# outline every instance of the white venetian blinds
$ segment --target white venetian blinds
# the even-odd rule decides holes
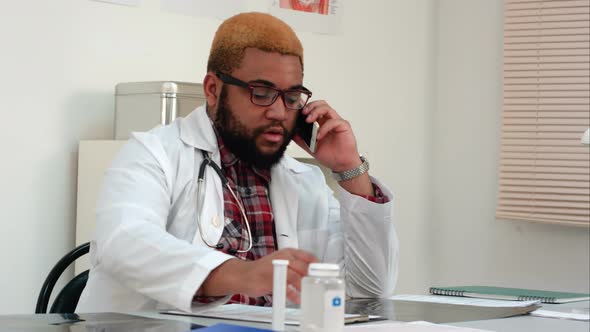
[[[497,217],[503,219],[538,221],[586,226],[590,226],[590,148],[581,144],[580,139],[583,133],[590,125],[590,0],[505,0],[504,42],[504,88],[502,137]]]

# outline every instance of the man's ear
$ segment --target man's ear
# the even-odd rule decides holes
[[[209,109],[216,109],[218,102],[218,97],[221,91],[221,83],[220,81],[213,72],[208,72],[204,78],[203,83],[203,87],[207,105]]]

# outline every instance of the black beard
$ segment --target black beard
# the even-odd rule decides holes
[[[292,138],[294,130],[287,130],[282,123],[275,122],[267,126],[254,129],[250,135],[248,129],[236,119],[231,109],[227,104],[227,91],[223,85],[220,95],[220,98],[214,125],[225,146],[240,160],[257,168],[262,169],[269,169],[280,161],[283,156],[287,146]],[[277,151],[271,154],[266,154],[260,151],[256,145],[256,138],[269,128],[279,126],[283,128],[283,142]]]

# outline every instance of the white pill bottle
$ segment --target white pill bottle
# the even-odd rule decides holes
[[[302,279],[300,332],[341,332],[344,328],[345,296],[345,282],[340,276],[339,264],[313,263],[309,265],[308,275]]]

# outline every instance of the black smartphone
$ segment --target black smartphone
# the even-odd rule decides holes
[[[319,124],[316,122],[308,123],[304,120],[308,117],[301,112],[299,112],[296,125],[296,134],[301,137],[311,152],[315,154],[316,147],[316,143],[317,133],[319,129]]]

